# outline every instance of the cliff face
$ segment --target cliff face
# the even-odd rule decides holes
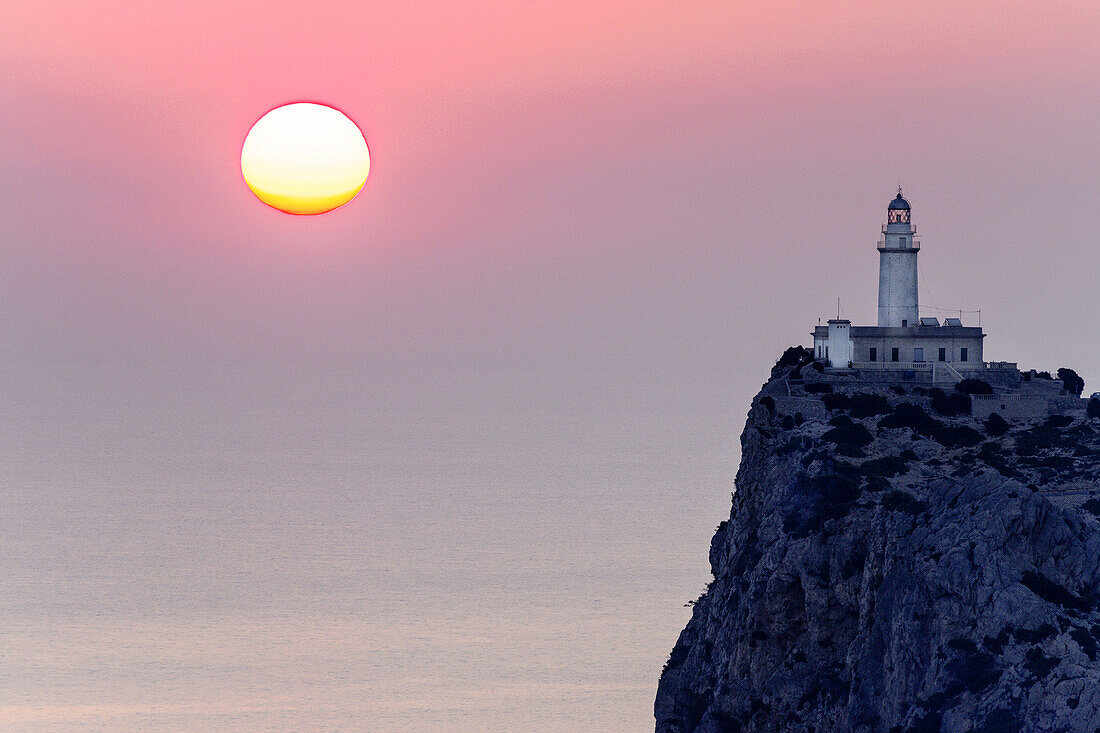
[[[655,703],[656,731],[1095,731],[1100,724],[1100,420],[1063,416],[1027,423],[979,422],[961,414],[967,398],[960,394],[844,382],[806,368],[803,384],[790,382],[790,367],[778,368],[753,403],[741,440],[743,451],[730,518],[719,526],[709,550],[714,579],[697,602],[662,674]]]

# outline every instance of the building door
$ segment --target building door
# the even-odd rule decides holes
[[[869,362],[877,362],[877,347],[870,347],[869,352]]]
[[[938,359],[941,363],[946,361],[946,348],[939,348]]]
[[[914,350],[914,362],[923,362],[924,360],[923,347],[915,347]]]
[[[891,349],[891,362],[899,362],[899,348],[895,347]]]
[[[960,349],[960,361],[964,362],[968,362],[968,349],[964,347]]]

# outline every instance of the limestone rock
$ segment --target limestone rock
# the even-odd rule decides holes
[[[661,676],[654,708],[658,733],[744,731],[1096,731],[1100,726],[1100,423],[1083,416],[1011,423],[1005,432],[964,415],[947,416],[932,409],[951,402],[927,389],[850,382],[795,365],[782,365],[754,400],[741,439],[743,451],[730,518],[719,526],[709,551],[714,579],[697,602]]]

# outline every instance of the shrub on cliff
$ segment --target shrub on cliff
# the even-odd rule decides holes
[[[1016,453],[1021,456],[1035,456],[1065,443],[1065,436],[1062,429],[1065,425],[1056,419],[1064,416],[1053,416],[1042,424],[1021,432],[1016,437]]]
[[[771,377],[775,378],[781,375],[786,370],[799,367],[813,361],[813,353],[801,346],[793,346],[786,349],[771,370]]]
[[[909,427],[922,436],[930,437],[946,447],[955,448],[975,446],[982,441],[981,434],[967,426],[949,426],[932,417],[921,406],[908,403],[900,403],[894,408],[893,412],[880,420],[878,424],[879,428],[893,429]]]
[[[812,354],[802,346],[793,346],[786,349],[777,362],[777,366],[783,367],[796,366],[803,362],[812,358]]]
[[[948,642],[948,653],[951,658],[945,666],[945,670],[950,677],[950,682],[944,693],[947,698],[966,692],[977,694],[999,680],[1001,672],[995,669],[993,655],[978,650],[977,645],[971,640],[964,637],[957,637]]]
[[[1100,399],[1093,397],[1088,401],[1087,414],[1089,418],[1096,419],[1100,418]]]
[[[861,493],[858,485],[850,478],[839,473],[831,473],[810,477],[800,473],[791,488],[788,508],[784,515],[783,530],[794,538],[804,537],[820,529],[823,522],[832,519],[840,519],[846,516]]]
[[[904,402],[896,405],[891,414],[881,419],[878,424],[878,428],[911,428],[921,434],[930,435],[936,426],[943,426],[940,422],[931,417],[921,406]]]
[[[969,396],[961,392],[954,392],[949,395],[939,388],[930,389],[931,401],[931,406],[934,411],[945,416],[956,416],[970,414],[971,408],[971,401]]]
[[[888,478],[903,474],[909,471],[909,467],[904,459],[899,456],[888,456],[880,458],[872,459],[864,462],[858,467],[864,475],[873,477]]]
[[[956,385],[956,390],[965,394],[972,395],[989,395],[994,393],[993,387],[986,382],[978,379],[969,378],[961,381]]]
[[[982,442],[982,435],[975,430],[967,426],[944,426],[934,432],[931,437],[942,445],[949,448],[957,448],[972,447],[977,445]]]
[[[886,398],[880,395],[872,393],[856,393],[850,396],[842,393],[833,393],[831,387],[827,393],[822,394],[821,398],[824,405],[830,410],[846,411],[853,417],[860,419],[890,413],[892,408]],[[807,385],[807,391],[811,391]]]
[[[822,439],[831,442],[838,444],[847,444],[860,447],[864,447],[872,443],[873,437],[867,429],[859,424],[851,424],[851,425],[835,427],[822,435]]]
[[[1060,368],[1057,372],[1058,379],[1062,381],[1065,390],[1070,394],[1080,396],[1084,389],[1085,384],[1083,379],[1073,369],[1065,368]]]
[[[860,491],[857,484],[849,478],[837,473],[835,474],[826,474],[810,479],[809,484],[811,490],[818,492],[827,505],[826,512],[830,518],[841,515],[836,507],[841,504],[852,503],[860,497]]]
[[[985,422],[986,431],[990,436],[999,437],[1005,434],[1009,429],[1009,423],[1002,418],[997,412],[992,412]]]
[[[1026,571],[1022,574],[1021,583],[1030,590],[1045,601],[1055,604],[1067,609],[1087,612],[1093,609],[1094,603],[1092,599],[1076,595],[1063,586],[1036,572]]]
[[[1002,449],[998,442],[994,441],[990,441],[982,444],[977,456],[992,468],[993,468],[1006,477],[1014,478],[1019,476],[1019,472],[1013,468],[1006,458]]]
[[[792,430],[796,427],[802,425],[805,421],[805,419],[801,412],[797,412],[793,415],[783,415],[780,420],[780,427],[784,430]]]
[[[848,407],[849,414],[853,417],[859,419],[890,413],[893,409],[886,398],[880,395],[871,393],[856,393],[851,396]]]

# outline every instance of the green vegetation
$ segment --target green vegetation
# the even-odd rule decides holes
[[[784,517],[783,529],[795,539],[804,537],[820,529],[825,521],[844,518],[862,493],[858,484],[850,478],[837,472],[808,477],[803,472],[798,475],[790,490],[790,506]]]
[[[1047,657],[1042,651],[1040,647],[1036,646],[1028,650],[1025,658],[1026,660],[1024,666],[1033,676],[1039,679],[1045,678],[1061,662],[1061,658],[1057,657]]]
[[[985,382],[978,379],[969,378],[963,380],[956,385],[956,390],[962,393],[970,395],[989,395],[994,393],[992,386]]]
[[[999,437],[1005,434],[1009,429],[1009,423],[1004,420],[997,412],[992,412],[985,422],[985,427],[986,431],[990,436]]]
[[[975,446],[983,440],[978,432],[967,426],[949,426],[932,417],[921,406],[910,403],[900,403],[894,408],[893,412],[880,420],[877,426],[887,429],[909,428],[921,435],[930,437],[946,447],[955,448]]]
[[[864,447],[868,445],[873,441],[873,437],[869,431],[861,425],[848,420],[847,424],[841,423],[823,435],[822,439],[826,441],[838,444],[848,444],[859,447]]]
[[[1084,390],[1085,384],[1084,380],[1073,369],[1065,368],[1060,368],[1057,372],[1058,379],[1062,381],[1065,390],[1070,394],[1080,396]]]
[[[975,729],[974,733],[1017,733],[1023,728],[1023,724],[1021,723],[1013,712],[1006,708],[997,708],[988,713],[984,722],[980,728]]]
[[[950,417],[971,414],[971,401],[969,396],[961,392],[952,392],[949,396],[942,389],[934,388],[928,391],[931,396],[931,406],[934,411],[941,415]]]
[[[1098,648],[1096,640],[1088,630],[1079,628],[1075,628],[1070,633],[1071,638],[1076,642],[1081,649],[1089,658],[1092,662],[1096,660]]]
[[[859,419],[891,413],[892,408],[886,398],[880,395],[871,393],[856,393],[849,398],[848,413],[853,417]]]
[[[1094,604],[1091,599],[1077,596],[1063,586],[1036,572],[1025,571],[1020,582],[1030,590],[1045,601],[1055,604],[1067,609],[1086,612],[1092,610]]]
[[[1093,397],[1089,401],[1087,407],[1087,414],[1090,419],[1100,419],[1100,399]]]
[[[869,460],[862,463],[859,468],[864,475],[876,477],[889,478],[909,472],[909,467],[905,461],[899,456],[888,456],[880,458]]]
[[[771,370],[771,378],[774,379],[780,376],[785,372],[789,370],[793,370],[791,376],[795,378],[801,378],[801,374],[799,370],[804,366],[811,364],[814,360],[812,352],[801,346],[792,346],[785,350]]]

